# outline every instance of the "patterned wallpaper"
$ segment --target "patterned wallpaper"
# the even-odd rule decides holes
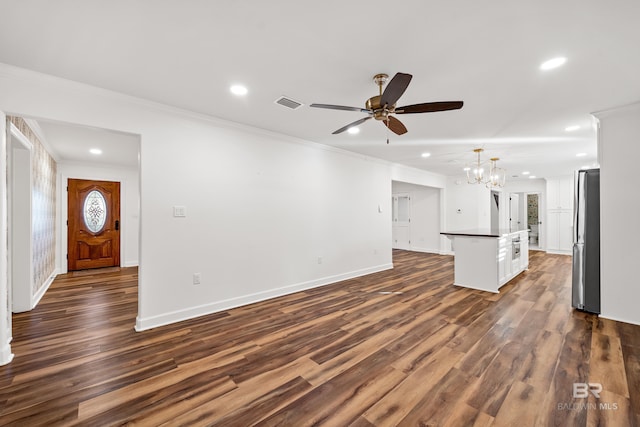
[[[57,164],[46,150],[36,135],[22,118],[9,116],[7,120],[14,124],[33,145],[33,172],[33,189],[32,212],[34,287],[34,294],[42,287],[55,269],[56,221],[56,188]]]
[[[539,203],[537,194],[528,194],[527,197],[527,205],[528,225],[537,225],[539,220],[538,217],[538,203]]]

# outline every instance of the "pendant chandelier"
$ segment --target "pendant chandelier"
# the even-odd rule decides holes
[[[500,159],[496,157],[490,158],[488,171],[485,171],[486,167],[481,160],[480,156],[484,150],[481,148],[477,148],[472,151],[477,154],[477,159],[475,163],[466,167],[465,168],[469,184],[485,184],[487,188],[503,187],[505,185],[506,177],[506,173],[505,169],[497,167],[497,161]]]

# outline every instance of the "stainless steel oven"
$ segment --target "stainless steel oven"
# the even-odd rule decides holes
[[[512,260],[516,260],[520,258],[521,248],[521,242],[520,237],[516,237],[512,239]]]

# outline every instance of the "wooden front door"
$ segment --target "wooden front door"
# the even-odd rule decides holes
[[[120,266],[120,182],[68,179],[68,271],[117,266]]]

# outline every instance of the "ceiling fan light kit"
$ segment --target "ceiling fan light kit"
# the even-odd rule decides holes
[[[396,73],[383,90],[383,86],[387,83],[389,76],[383,73],[373,76],[373,81],[379,88],[379,94],[368,99],[365,103],[365,108],[361,108],[327,104],[311,104],[310,107],[367,113],[366,117],[357,120],[333,132],[333,134],[339,134],[350,128],[357,126],[372,118],[382,122],[390,130],[399,136],[407,133],[407,129],[402,122],[395,117],[396,114],[409,114],[433,112],[460,109],[463,105],[463,101],[434,102],[411,105],[396,108],[396,103],[406,90],[413,76],[405,73]]]

